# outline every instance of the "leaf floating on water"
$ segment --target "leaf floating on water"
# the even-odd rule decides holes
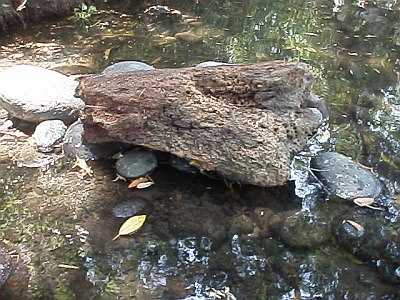
[[[122,225],[119,230],[119,233],[111,240],[116,240],[119,236],[132,234],[139,230],[143,225],[146,219],[146,215],[137,215],[139,216],[134,216],[126,220]]]
[[[382,208],[378,208],[370,205],[373,204],[374,200],[374,198],[357,198],[352,201],[357,205],[361,207],[366,207],[377,210],[382,210]]]
[[[140,183],[135,187],[138,189],[144,189],[149,187],[153,185],[155,183],[151,181],[147,181],[149,182],[144,182]]]
[[[362,232],[364,230],[363,226],[359,224],[354,221],[350,220],[344,220],[343,223],[347,223],[354,227],[358,232]]]
[[[146,177],[142,177],[138,178],[132,181],[128,186],[128,188],[133,188],[137,187],[140,183],[144,183],[149,181],[150,180]]]

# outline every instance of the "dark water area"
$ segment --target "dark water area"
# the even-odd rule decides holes
[[[226,1],[131,1],[96,2],[96,10],[81,9],[69,20],[33,26],[23,31],[0,32],[0,68],[26,63],[53,69],[76,76],[98,73],[111,64],[126,60],[143,61],[157,68],[177,68],[191,66],[209,60],[233,63],[251,63],[279,59],[305,62],[310,65],[315,78],[314,91],[325,100],[331,119],[311,140],[305,152],[314,154],[329,149],[344,154],[374,171],[384,186],[384,193],[377,201],[381,210],[362,208],[328,194],[309,173],[309,157],[298,155],[293,162],[293,180],[283,187],[266,189],[229,183],[199,174],[183,174],[166,165],[160,165],[151,176],[156,184],[145,190],[128,189],[125,181],[114,181],[116,174],[113,159],[90,163],[95,176],[81,178],[72,162],[58,154],[40,156],[39,161],[47,160],[40,168],[27,168],[36,157],[23,140],[0,135],[0,240],[11,256],[13,265],[10,277],[0,291],[0,299],[216,299],[331,299],[400,299],[400,239],[399,234],[400,180],[400,7],[396,1],[345,1]],[[112,241],[123,221],[111,213],[116,204],[140,198],[140,207],[148,217],[143,228],[135,234]],[[361,239],[345,224],[344,220],[353,220],[364,226],[365,236]],[[156,4],[168,6],[169,12],[162,9],[144,13],[147,8]]]

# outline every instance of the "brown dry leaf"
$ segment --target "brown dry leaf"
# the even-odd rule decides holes
[[[354,221],[350,220],[344,220],[343,223],[347,223],[354,227],[356,230],[360,232],[364,230],[363,226],[359,224]]]
[[[374,200],[374,198],[357,198],[352,201],[357,205],[361,207],[366,206],[373,204]]]
[[[148,182],[150,180],[146,177],[141,177],[139,178],[138,178],[132,181],[128,186],[128,188],[133,188],[137,187],[140,183]]]

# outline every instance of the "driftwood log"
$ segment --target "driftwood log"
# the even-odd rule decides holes
[[[129,143],[172,153],[180,157],[197,161],[202,169],[216,172],[229,179],[262,186],[275,186],[285,184],[289,179],[291,158],[306,145],[307,139],[320,124],[320,120],[312,110],[307,107],[312,81],[310,70],[305,64],[275,61],[265,63],[198,68],[166,69],[139,72],[112,74],[101,74],[83,79],[77,90],[77,96],[81,97],[87,105],[84,112],[85,140],[91,143],[115,141]]]

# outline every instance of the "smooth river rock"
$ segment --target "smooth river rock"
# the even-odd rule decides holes
[[[135,150],[137,149],[126,152],[123,157],[116,162],[116,168],[118,173],[122,176],[126,178],[131,178],[131,179],[147,175],[148,174],[157,167],[157,159],[153,152],[142,150]]]
[[[146,205],[146,201],[144,199],[138,198],[134,198],[136,199],[127,200],[120,203],[119,203],[112,208],[112,214],[116,217],[121,218],[125,218],[133,216],[139,214],[143,209]]]
[[[72,79],[60,73],[31,65],[18,65],[0,72],[0,106],[7,110],[11,116],[24,120],[32,122],[39,122],[51,119],[59,119],[67,123],[70,123],[77,119],[80,111],[84,108],[85,104],[81,99],[74,97],[75,90],[78,83]]]
[[[350,158],[335,152],[325,152],[314,157],[311,162],[311,166],[313,171],[326,187],[337,196],[344,199],[351,200],[356,198],[367,197],[375,198],[381,193],[381,185],[377,178],[369,171],[350,159]]]
[[[119,73],[130,72],[145,71],[152,70],[156,69],[154,67],[142,62],[136,61],[122,61],[109,66],[108,67],[104,69],[103,73]]]
[[[39,151],[44,152],[51,152],[55,144],[63,139],[65,133],[67,128],[63,121],[59,120],[48,120],[42,122],[36,126],[34,133],[32,137],[33,139],[33,143]]]
[[[114,154],[124,150],[130,149],[132,146],[127,144],[121,143],[110,142],[95,144],[88,143],[82,140],[82,136],[84,131],[84,127],[81,121],[79,120],[69,126],[65,134],[63,142],[63,149],[64,153],[67,157],[74,158],[78,157],[87,160],[94,160],[103,159],[111,156]]]

